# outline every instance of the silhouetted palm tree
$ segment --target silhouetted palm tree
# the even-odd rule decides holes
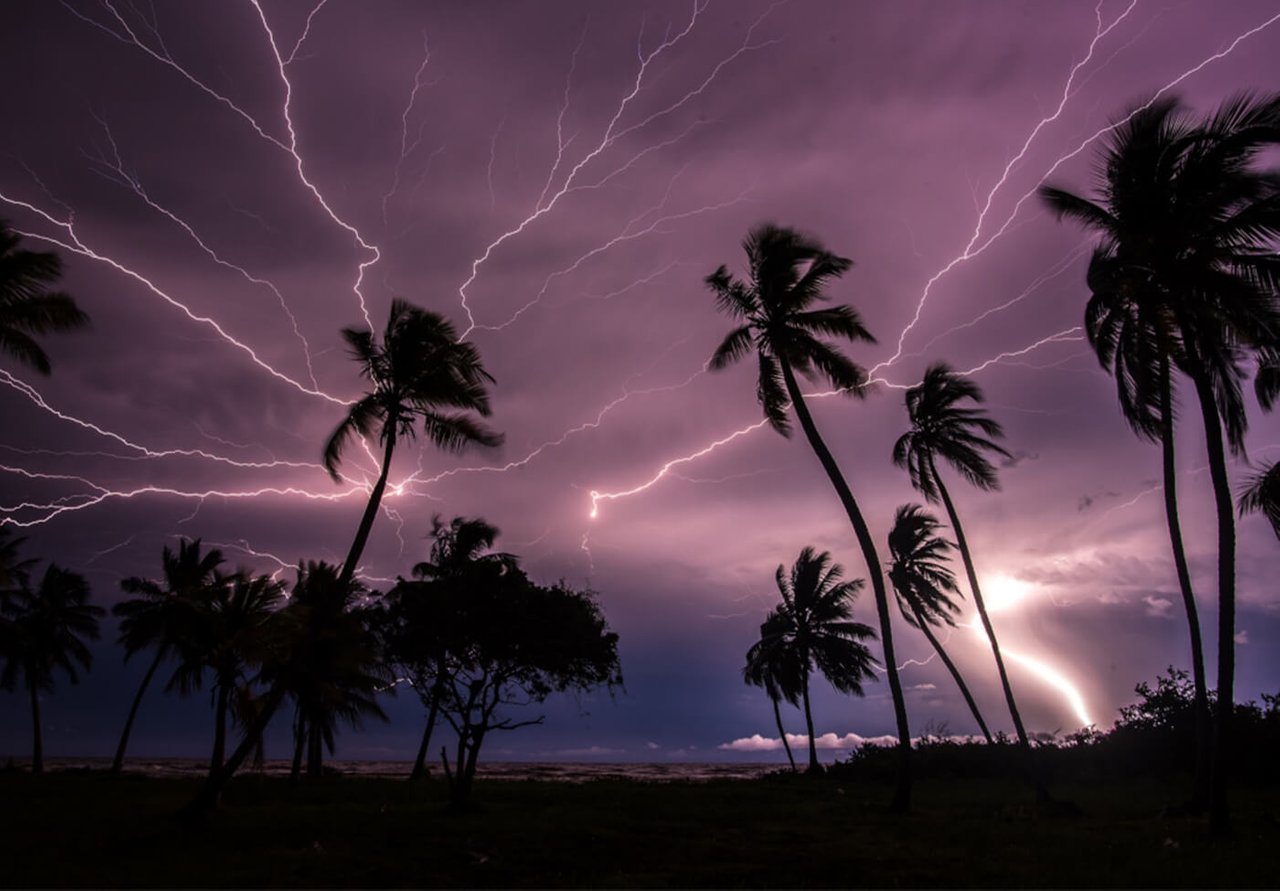
[[[745,683],[764,689],[771,702],[777,730],[792,770],[796,771],[796,763],[780,715],[780,702],[784,700],[793,706],[799,707],[801,694],[800,681],[802,675],[796,652],[785,645],[784,637],[776,631],[776,614],[770,613],[770,619],[761,625],[759,640],[752,644],[746,655],[743,677]]]
[[[217,571],[224,561],[221,551],[214,549],[201,553],[201,539],[180,539],[176,554],[166,545],[162,553],[162,583],[134,576],[120,582],[123,592],[137,596],[116,604],[111,611],[120,621],[118,642],[125,647],[125,660],[144,649],[154,648],[155,653],[132,702],[112,764],[112,772],[121,771],[132,728],[145,693],[161,663],[178,649],[191,641],[200,620],[200,609],[209,598]]]
[[[30,696],[33,727],[32,773],[43,773],[43,746],[39,694],[54,689],[55,671],[61,669],[74,685],[79,679],[77,665],[87,670],[93,659],[84,639],[96,640],[99,636],[99,617],[106,613],[102,608],[88,604],[89,588],[83,576],[52,564],[45,571],[38,589],[34,591],[25,583],[4,603],[6,632],[3,636],[3,669],[0,673],[0,688],[13,691],[20,679]]]
[[[837,337],[852,341],[875,342],[854,310],[844,305],[813,310],[814,303],[826,299],[822,288],[849,269],[853,262],[828,251],[818,242],[793,230],[765,223],[751,230],[743,246],[748,258],[749,276],[745,282],[734,278],[723,265],[706,279],[720,309],[743,322],[720,343],[709,364],[713,370],[722,369],[754,351],[760,368],[756,393],[770,426],[786,437],[790,432],[787,409],[791,407],[843,505],[861,547],[875,597],[886,671],[894,706],[901,761],[893,809],[907,810],[910,798],[910,736],[903,693],[895,661],[888,596],[873,537],[852,492],[815,425],[796,380],[796,373],[828,380],[842,392],[861,397],[867,390],[867,373],[821,337]]]
[[[372,390],[350,406],[345,418],[328,440],[324,455],[325,466],[336,480],[343,449],[352,435],[371,436],[376,432],[384,451],[380,471],[341,574],[342,583],[350,582],[366,543],[384,493],[396,442],[413,436],[419,420],[425,437],[440,448],[457,452],[474,443],[495,448],[503,438],[475,421],[467,412],[488,416],[490,409],[486,384],[494,381],[481,364],[478,351],[472,344],[459,342],[453,326],[444,318],[398,299],[393,301],[381,345],[371,331],[346,328],[342,333],[363,374],[372,384]]]
[[[812,547],[805,547],[789,572],[783,564],[776,570],[776,583],[784,602],[770,613],[761,627],[761,639],[752,649],[759,648],[757,658],[772,659],[784,672],[790,666],[796,674],[782,683],[783,691],[798,686],[808,733],[810,773],[820,772],[809,696],[810,678],[815,668],[840,692],[863,696],[862,680],[874,678],[875,659],[862,641],[875,638],[875,633],[869,626],[851,620],[853,600],[863,584],[861,578],[842,583],[843,569],[839,564],[832,564],[829,552],[815,553]],[[766,656],[771,650],[784,650],[788,655]]]
[[[1225,780],[1234,685],[1235,587],[1235,527],[1222,432],[1235,453],[1242,451],[1247,420],[1240,391],[1243,357],[1253,349],[1274,353],[1280,343],[1280,311],[1276,299],[1280,262],[1272,244],[1280,230],[1280,180],[1273,171],[1258,170],[1254,163],[1261,151],[1280,143],[1280,93],[1258,98],[1243,94],[1224,102],[1211,117],[1196,125],[1188,121],[1175,99],[1152,102],[1119,125],[1105,151],[1098,202],[1050,186],[1041,195],[1060,216],[1069,216],[1102,234],[1088,276],[1098,322],[1087,313],[1086,324],[1100,342],[1127,345],[1119,333],[1125,323],[1105,317],[1117,313],[1138,320],[1136,333],[1152,338],[1152,345],[1135,354],[1130,373],[1139,394],[1178,368],[1192,382],[1201,411],[1218,519],[1218,578],[1219,600],[1218,689],[1210,795],[1211,823],[1215,833],[1225,832],[1228,821]],[[1174,418],[1169,386],[1162,388],[1158,418],[1171,430],[1161,434],[1168,444]]]
[[[18,551],[25,542],[25,538],[15,538],[7,527],[0,527],[0,602],[11,595],[16,594],[29,580],[31,570],[38,561],[33,558],[22,558]]]
[[[941,527],[937,519],[916,503],[899,506],[888,540],[891,560],[889,578],[898,596],[898,602],[905,621],[922,631],[957,684],[988,744],[993,743],[993,738],[962,676],[932,630],[939,623],[955,628],[955,616],[960,609],[951,595],[961,596],[954,574],[947,565],[948,553],[954,546],[938,534]]]
[[[19,247],[21,238],[0,220],[0,350],[44,375],[51,373],[49,358],[35,338],[54,332],[73,330],[89,324],[88,316],[75,305],[74,299],[65,294],[47,290],[61,275],[61,261],[56,253],[28,251]]]

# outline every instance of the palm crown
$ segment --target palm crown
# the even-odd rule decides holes
[[[53,332],[70,330],[88,325],[88,316],[75,305],[74,299],[65,294],[47,290],[61,275],[61,262],[57,254],[19,249],[20,238],[0,220],[0,349],[45,375],[50,373],[49,358],[35,337]]]
[[[826,299],[823,288],[850,268],[853,262],[824,249],[817,241],[791,229],[765,223],[753,229],[743,244],[749,263],[749,278],[745,282],[733,277],[723,265],[705,279],[720,308],[743,323],[727,335],[710,359],[709,367],[717,371],[741,359],[754,348],[758,354],[759,370],[757,395],[769,424],[778,432],[789,436],[790,426],[787,416],[790,400],[785,387],[783,365],[810,378],[825,378],[840,390],[856,395],[866,395],[867,373],[838,350],[821,339],[826,336],[875,343],[854,309],[844,305],[812,309],[813,304]]]
[[[954,614],[959,612],[959,606],[952,597],[962,596],[954,574],[947,565],[948,554],[954,546],[940,535],[941,524],[919,504],[907,504],[899,507],[895,514],[895,521],[888,538],[891,560],[889,576],[897,595],[903,618],[914,627],[919,627],[920,620],[933,624],[943,623],[955,626]]]

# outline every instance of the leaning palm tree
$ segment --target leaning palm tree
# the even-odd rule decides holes
[[[810,677],[816,669],[840,692],[863,696],[862,680],[874,678],[875,659],[862,641],[875,638],[875,633],[869,626],[851,620],[853,601],[863,584],[861,578],[842,583],[843,569],[839,564],[832,564],[829,552],[815,553],[812,547],[805,547],[789,572],[783,564],[776,569],[776,583],[783,602],[771,612],[761,627],[761,639],[758,643],[762,658],[774,658],[786,669],[791,668],[795,677],[784,681],[784,686],[798,686],[807,726],[810,774],[820,772],[810,702]],[[770,657],[762,655],[772,650],[780,650],[787,654]]]
[[[891,560],[889,574],[904,620],[924,634],[958,686],[988,744],[993,744],[993,738],[966,683],[932,629],[940,623],[954,628],[959,607],[952,596],[962,596],[953,573],[947,564],[948,553],[954,546],[939,534],[941,524],[919,504],[909,504],[898,507],[888,541]]]
[[[796,771],[796,763],[780,716],[780,702],[784,700],[790,705],[798,707],[801,693],[800,686],[801,670],[794,651],[782,645],[783,639],[776,631],[777,618],[771,612],[770,619],[761,625],[759,640],[752,644],[746,655],[746,663],[743,669],[743,679],[746,684],[764,689],[772,705],[777,730],[792,771]]]
[[[105,614],[104,609],[87,603],[91,592],[83,576],[52,564],[46,570],[36,591],[26,583],[4,604],[3,667],[0,671],[0,689],[13,690],[20,681],[29,693],[33,727],[32,773],[42,773],[44,766],[40,693],[53,690],[56,670],[60,668],[74,685],[79,681],[77,666],[89,669],[93,657],[84,639],[99,639],[99,617]]]
[[[47,290],[61,276],[61,261],[56,253],[28,251],[19,247],[20,237],[0,220],[0,350],[42,374],[48,375],[51,369],[48,357],[36,338],[50,333],[71,330],[88,325],[89,319],[69,295]]]
[[[856,312],[849,306],[814,308],[824,298],[823,287],[849,269],[853,263],[826,250],[820,243],[791,229],[765,223],[751,230],[743,246],[748,258],[749,278],[745,281],[734,278],[723,265],[706,279],[720,309],[742,322],[720,343],[708,365],[714,370],[722,369],[754,352],[758,362],[757,396],[770,427],[786,437],[791,433],[787,409],[793,409],[810,444],[840,499],[858,540],[874,592],[884,658],[895,714],[901,760],[893,810],[907,810],[910,799],[910,737],[904,697],[895,661],[888,596],[873,537],[846,480],[817,429],[795,376],[825,379],[846,395],[865,396],[868,390],[868,374],[822,337],[835,337],[850,341],[875,342]]]
[[[212,549],[202,553],[200,539],[180,539],[176,552],[165,546],[162,552],[162,582],[134,576],[121,581],[123,592],[136,596],[114,605],[112,612],[120,621],[118,642],[125,648],[125,661],[144,649],[154,648],[154,655],[134,697],[112,763],[112,772],[121,772],[132,728],[144,696],[160,665],[190,640],[199,623],[201,606],[208,598],[223,557],[221,550]]]
[[[935,363],[928,368],[921,383],[907,390],[905,398],[911,429],[898,438],[893,448],[893,462],[907,470],[913,487],[931,502],[942,502],[947,512],[981,623],[992,650],[1006,701],[1020,745],[1029,752],[1030,744],[1012,689],[996,635],[985,605],[973,560],[955,505],[937,467],[938,459],[943,460],[959,473],[963,479],[981,490],[991,491],[999,488],[998,475],[987,454],[1009,457],[1008,452],[993,440],[1003,435],[1000,424],[984,415],[980,409],[961,407],[958,402],[982,403],[983,397],[978,386],[943,363]]]
[[[415,425],[420,421],[424,435],[439,448],[458,452],[472,443],[496,448],[503,438],[474,420],[467,412],[488,416],[490,409],[486,385],[494,380],[484,369],[475,346],[459,341],[452,325],[442,317],[398,299],[393,301],[381,344],[372,331],[348,328],[341,331],[363,375],[370,381],[373,389],[350,406],[346,416],[331,436],[324,450],[324,464],[335,480],[340,479],[338,469],[344,448],[352,436],[367,437],[377,433],[383,452],[380,471],[340,575],[344,585],[352,580],[385,491],[396,442],[415,435]]]
[[[1099,201],[1047,186],[1041,194],[1059,216],[1070,216],[1103,236],[1090,265],[1089,284],[1094,296],[1086,315],[1086,328],[1098,330],[1098,341],[1119,343],[1124,318],[1135,319],[1152,344],[1136,359],[1135,390],[1148,390],[1152,377],[1158,384],[1159,417],[1172,439],[1173,407],[1163,380],[1175,369],[1190,380],[1198,401],[1208,454],[1218,525],[1218,690],[1209,796],[1212,829],[1219,834],[1227,829],[1226,775],[1234,684],[1235,585],[1235,526],[1223,437],[1234,452],[1242,453],[1247,421],[1241,395],[1242,361],[1251,350],[1273,355],[1280,346],[1280,307],[1277,300],[1280,260],[1273,247],[1280,230],[1280,177],[1255,165],[1260,153],[1280,143],[1280,93],[1259,98],[1243,94],[1224,102],[1211,117],[1197,123],[1188,119],[1175,99],[1147,103],[1118,124],[1105,151]]]

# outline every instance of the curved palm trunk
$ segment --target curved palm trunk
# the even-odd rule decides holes
[[[214,744],[210,762],[210,773],[215,772],[220,768],[224,759],[225,751],[226,729],[229,700],[229,690],[227,686],[220,683],[216,703]]]
[[[1209,795],[1210,725],[1202,636],[1181,530],[1178,508],[1172,392],[1168,351],[1162,351],[1161,368],[1161,436],[1165,511],[1176,572],[1187,618],[1190,638],[1194,687],[1194,704],[1196,743],[1196,759],[1192,803],[1197,808],[1207,808]]]
[[[396,429],[399,417],[393,412],[384,421],[383,430],[387,432],[387,437],[381,470],[377,481],[371,492],[370,497],[348,555],[343,565],[338,582],[340,587],[345,587],[351,580],[367,542],[385,490],[396,441]]]
[[[29,685],[31,703],[33,730],[33,743],[32,774],[42,774],[44,769],[41,717],[38,692],[34,684]]]
[[[262,706],[240,743],[218,771],[211,773],[193,799],[182,809],[182,813],[189,818],[197,818],[216,808],[226,784],[247,758],[259,746],[264,732],[287,693],[282,685],[271,689],[263,701]]]
[[[913,609],[918,625],[935,650],[955,681],[989,745],[995,742],[986,724],[970,691],[957,668],[946,652],[941,643],[934,634],[930,625],[919,609]]]
[[[323,770],[323,731],[320,722],[314,720],[310,723],[308,741],[307,774],[308,779],[316,779],[322,776]]]
[[[786,387],[797,417],[805,434],[828,476],[847,514],[860,545],[874,592],[884,654],[884,667],[889,683],[898,733],[900,760],[898,780],[892,805],[894,812],[904,812],[909,808],[911,784],[910,764],[911,742],[904,697],[899,677],[893,643],[888,597],[874,542],[867,524],[833,457],[818,432],[788,362],[780,361]]]
[[[975,569],[961,523],[947,489],[937,470],[936,466],[930,458],[930,471],[943,501],[960,550],[976,608],[993,653],[1003,691],[1019,742],[1027,762],[1027,770],[1038,800],[1047,802],[1049,794],[1031,764],[1032,754],[1029,739],[1018,708],[997,639],[983,600]]]
[[[793,774],[797,770],[795,760],[780,717],[779,699],[771,697],[772,704],[775,717],[775,721],[779,735],[788,759]]]
[[[809,761],[808,773],[817,774],[823,772],[817,756],[814,726],[811,714],[809,691],[809,678],[807,673],[803,676],[802,691],[802,699],[808,737]]]
[[[1235,537],[1233,506],[1217,406],[1211,387],[1202,374],[1192,374],[1200,402],[1215,498],[1218,526],[1218,581],[1219,585],[1218,672],[1217,698],[1210,772],[1210,827],[1213,835],[1225,835],[1229,828],[1229,810],[1227,798],[1227,771],[1230,755],[1230,724],[1234,701],[1235,569],[1234,563]]]
[[[426,774],[426,759],[433,730],[438,717],[439,695],[433,695],[431,701],[425,729],[409,779],[413,781],[423,778]]]
[[[112,764],[111,773],[121,773],[125,755],[132,728],[145,693],[166,653],[162,646],[158,651],[147,671],[132,702]]]

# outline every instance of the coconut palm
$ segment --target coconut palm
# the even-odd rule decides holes
[[[813,308],[825,298],[823,288],[850,268],[853,263],[826,250],[819,242],[790,229],[766,223],[752,229],[744,243],[750,273],[745,281],[733,277],[724,265],[705,279],[720,309],[742,322],[724,338],[708,363],[713,370],[722,369],[754,352],[758,363],[757,396],[770,427],[786,437],[790,432],[788,409],[792,409],[842,503],[859,543],[875,597],[885,667],[894,707],[901,759],[893,810],[907,810],[910,798],[910,736],[904,698],[895,660],[888,597],[873,537],[846,480],[817,429],[797,382],[796,374],[828,381],[846,395],[864,396],[868,389],[868,374],[822,337],[835,337],[850,341],[875,342],[856,312],[848,306]]]
[[[1172,439],[1172,383],[1162,385],[1175,369],[1192,382],[1205,434],[1218,523],[1218,688],[1210,795],[1211,824],[1216,834],[1226,831],[1228,819],[1225,784],[1234,683],[1235,588],[1235,527],[1223,438],[1235,453],[1242,453],[1247,421],[1241,396],[1242,362],[1251,350],[1273,355],[1280,344],[1280,311],[1276,297],[1280,261],[1273,244],[1280,232],[1280,177],[1255,165],[1260,153],[1280,142],[1280,93],[1258,98],[1243,93],[1224,102],[1210,117],[1198,123],[1189,119],[1175,99],[1148,103],[1117,125],[1105,150],[1099,201],[1090,200],[1050,186],[1041,194],[1058,215],[1077,220],[1103,236],[1090,265],[1089,284],[1094,296],[1085,323],[1099,343],[1124,345],[1125,320],[1136,321],[1134,335],[1151,337],[1151,345],[1136,356],[1132,378],[1137,397],[1158,406],[1166,443]],[[1153,377],[1160,392],[1151,397]]]
[[[810,774],[820,772],[810,702],[810,677],[816,668],[839,692],[863,696],[862,680],[874,678],[875,659],[862,641],[875,638],[875,633],[869,626],[851,620],[853,601],[864,583],[860,578],[842,583],[843,569],[839,564],[832,564],[829,552],[815,553],[813,547],[805,547],[788,573],[784,565],[778,566],[775,579],[783,602],[770,613],[761,627],[761,639],[753,648],[755,659],[773,661],[784,673],[780,693],[798,688],[807,726]],[[753,661],[753,652],[748,653],[748,665]]]
[[[953,628],[959,608],[953,597],[962,596],[953,573],[947,564],[948,554],[954,546],[939,535],[940,523],[920,505],[908,504],[898,507],[888,541],[891,560],[889,577],[898,598],[898,603],[905,621],[922,631],[957,684],[988,744],[993,744],[993,738],[961,674],[932,629],[941,623]]]
[[[144,649],[154,649],[154,655],[133,699],[112,764],[112,772],[121,772],[132,729],[145,693],[161,664],[191,642],[194,633],[201,621],[200,610],[209,597],[223,559],[222,552],[216,548],[202,552],[200,539],[190,540],[180,539],[176,553],[166,545],[162,552],[162,582],[133,576],[121,581],[121,589],[134,597],[116,604],[111,613],[120,619],[118,642],[125,648],[125,661]],[[192,685],[193,669],[182,675],[176,675],[169,685],[189,692]],[[181,660],[192,668],[201,662],[198,656]]]
[[[51,369],[48,356],[35,338],[51,333],[71,330],[88,325],[89,319],[69,295],[47,290],[61,276],[61,261],[56,253],[28,251],[19,247],[21,238],[0,220],[0,351],[47,376]]]
[[[88,603],[90,591],[84,576],[51,564],[46,570],[36,591],[25,583],[4,603],[3,667],[0,671],[0,689],[13,690],[20,681],[30,695],[33,730],[32,773],[42,773],[44,765],[40,693],[54,690],[55,671],[61,669],[73,685],[79,682],[78,666],[88,670],[93,658],[84,639],[95,640],[100,636],[98,618],[106,613],[103,609]]]
[[[772,621],[767,621],[761,625],[759,640],[752,644],[746,655],[746,663],[743,669],[744,683],[764,689],[771,702],[777,730],[792,770],[796,772],[796,763],[780,715],[780,702],[784,700],[793,706],[798,707],[801,693],[799,680],[801,675],[800,667],[794,651],[782,645],[783,638],[776,630],[777,619],[771,614]]]
[[[393,301],[381,344],[372,331],[348,328],[341,331],[363,375],[370,381],[373,389],[351,405],[347,414],[328,441],[324,453],[324,464],[336,481],[344,447],[353,436],[369,437],[376,432],[383,450],[381,468],[340,576],[343,584],[350,583],[364,549],[385,490],[395,447],[400,438],[413,438],[418,421],[426,438],[442,449],[458,452],[473,443],[495,448],[503,438],[474,420],[467,412],[488,416],[490,409],[486,384],[494,381],[481,364],[478,351],[472,344],[460,342],[452,325],[442,317],[398,299]]]

